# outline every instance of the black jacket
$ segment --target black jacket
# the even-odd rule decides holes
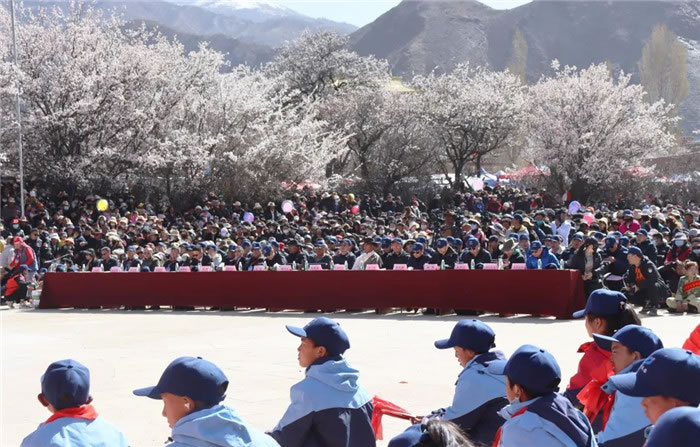
[[[409,254],[402,250],[398,255],[392,251],[386,258],[384,262],[384,267],[388,270],[392,270],[394,267],[394,265],[401,264],[408,264],[410,256]]]
[[[444,260],[445,269],[453,269],[457,261],[457,253],[450,247],[449,247],[444,255],[440,254],[439,251],[436,251],[435,255],[431,257],[430,264],[434,264],[441,265]]]
[[[431,258],[428,255],[424,254],[421,257],[417,258],[413,256],[412,255],[408,261],[407,260],[407,265],[409,268],[413,268],[415,270],[423,270],[425,264],[429,263]]]
[[[491,256],[489,252],[482,248],[481,248],[476,256],[473,256],[469,250],[465,249],[460,255],[459,260],[461,263],[470,264],[473,259],[475,264],[475,265],[482,264],[491,263],[492,261]]]
[[[658,255],[656,245],[649,241],[650,240],[646,240],[637,246],[642,250],[643,255],[656,264]]]
[[[515,248],[509,258],[504,255],[500,258],[504,261],[508,261],[509,263],[508,265],[503,267],[504,270],[512,268],[512,264],[525,264],[526,260],[518,248]]]
[[[580,271],[583,276],[585,272],[585,266],[586,260],[585,251],[577,251],[570,259],[567,265],[569,269],[576,270]],[[598,280],[601,273],[597,270],[602,266],[602,258],[599,252],[594,251],[592,257],[593,255],[593,271],[592,269],[593,276],[592,280]]]
[[[631,264],[625,277],[625,281],[628,285],[632,286],[636,285],[638,289],[638,294],[645,296],[646,299],[656,302],[661,295],[667,288],[660,275],[655,264],[647,258],[643,257],[639,267],[642,277],[638,281],[636,275],[636,267]]]

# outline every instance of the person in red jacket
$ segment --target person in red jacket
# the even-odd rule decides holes
[[[4,300],[8,302],[10,308],[14,308],[15,304],[22,304],[27,298],[27,294],[31,287],[31,281],[28,277],[28,269],[26,265],[22,265],[18,268],[18,272],[9,278],[4,288],[3,295]]]
[[[682,262],[688,259],[688,258],[692,252],[692,249],[688,243],[688,238],[685,233],[679,232],[673,238],[673,244],[667,253],[665,260],[665,264],[668,264],[674,261],[680,261]]]
[[[683,345],[682,348],[690,351],[697,355],[700,355],[700,323],[690,335]]]
[[[602,429],[602,410],[607,400],[607,395],[601,388],[614,373],[612,364],[609,360],[611,353],[600,348],[595,342],[591,341],[580,346],[578,352],[584,353],[578,365],[578,371],[571,379],[564,394],[576,407],[583,408],[584,413],[591,422],[596,433]],[[595,334],[611,336],[619,329],[630,324],[642,325],[639,317],[622,293],[605,289],[600,289],[593,292],[589,297],[585,308],[573,314],[574,318],[585,317],[585,326],[590,339]]]

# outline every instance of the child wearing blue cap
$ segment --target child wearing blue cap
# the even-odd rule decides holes
[[[642,406],[646,415],[653,425],[666,412],[672,408],[686,406],[697,407],[700,403],[700,357],[689,351],[678,348],[663,348],[651,354],[634,373],[620,374],[609,379],[618,392],[635,397],[642,397]]]
[[[586,408],[586,415],[591,421],[596,432],[602,430],[602,409],[607,399],[607,395],[602,391],[601,387],[614,372],[612,365],[609,360],[611,353],[602,349],[594,342],[588,342],[581,345],[577,351],[584,354],[579,363],[577,372],[571,379],[564,394],[576,407]],[[590,338],[595,334],[611,336],[620,329],[630,324],[642,325],[636,311],[627,303],[627,299],[623,293],[604,289],[594,290],[589,297],[585,308],[573,314],[574,318],[585,317],[585,327]]]
[[[488,369],[491,374],[504,375],[506,379],[506,394],[510,403],[498,413],[507,420],[497,434],[493,447],[597,447],[593,430],[588,420],[579,410],[575,409],[569,400],[557,393],[561,379],[561,371],[555,359],[549,352],[532,345],[523,345],[515,351],[508,361],[503,360],[492,362]]]
[[[157,385],[132,391],[136,395],[163,401],[163,414],[172,430],[169,447],[221,447],[225,446],[238,447],[248,446],[253,447],[278,447],[277,443],[267,435],[252,428],[245,423],[232,408],[222,405],[229,382],[224,373],[214,364],[200,357],[180,357],[171,362],[161,376]]]
[[[700,438],[700,408],[681,407],[669,410],[661,416],[651,431],[651,432],[644,447],[695,446]]]
[[[505,391],[505,380],[503,376],[490,374],[487,367],[493,362],[506,359],[502,352],[493,350],[495,346],[495,333],[487,324],[475,319],[466,319],[457,323],[448,339],[439,340],[434,343],[437,349],[454,349],[455,355],[463,369],[457,378],[455,394],[451,406],[435,411],[426,418],[448,420],[456,424],[476,443],[491,445],[498,429],[505,422],[497,412],[508,404]]]
[[[359,371],[351,367],[342,355],[350,346],[347,335],[337,322],[325,317],[321,317],[313,320],[303,328],[286,325],[290,333],[302,339],[298,351],[299,365],[306,368],[305,378],[293,386],[290,391],[291,403],[280,421],[270,434],[284,447],[339,446],[374,447],[376,443],[371,421],[373,410],[372,398],[358,383]]]
[[[602,386],[602,390],[610,396],[603,407],[603,429],[597,436],[599,445],[607,447],[638,447],[644,444],[646,429],[652,424],[646,416],[641,405],[642,399],[618,393],[610,380]],[[615,374],[624,374],[637,371],[644,359],[659,349],[663,349],[663,343],[650,329],[636,325],[628,325],[616,332],[612,337],[594,334],[594,339],[597,345],[607,351],[611,352],[610,358]]]
[[[38,396],[38,401],[52,413],[51,417],[23,440],[21,447],[80,447],[103,446],[128,447],[129,443],[124,435],[120,430],[99,416],[91,404],[89,369],[72,358],[51,363],[41,378],[41,392]]]

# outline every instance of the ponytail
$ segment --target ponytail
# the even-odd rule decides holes
[[[424,447],[430,446],[445,447],[472,447],[474,446],[458,426],[452,422],[434,418],[428,421],[423,427],[423,431],[429,436],[429,440],[420,442],[417,446]]]
[[[633,306],[627,303],[622,304],[622,306],[619,313],[612,315],[608,315],[592,313],[586,314],[586,318],[590,321],[597,319],[602,319],[606,324],[605,334],[601,335],[611,336],[620,329],[628,325],[642,325],[641,321]]]

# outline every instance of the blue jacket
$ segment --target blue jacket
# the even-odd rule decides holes
[[[99,416],[94,420],[64,417],[51,422],[42,424],[22,441],[21,447],[128,447],[129,443],[123,433],[117,428]]]
[[[615,393],[614,402],[610,415],[604,430],[597,434],[599,446],[610,447],[640,447],[644,445],[645,441],[645,430],[652,424],[645,414],[641,402],[643,398],[639,397],[633,397],[616,392],[614,385],[609,381],[600,388],[604,391],[609,394]],[[636,372],[644,360],[638,360],[617,374]]]
[[[547,266],[553,264],[558,270],[560,267],[560,263],[557,257],[550,253],[548,248],[544,247],[540,258],[534,257],[529,250],[526,262],[526,269],[538,269],[538,262],[541,258],[542,264],[542,269],[547,268]]]
[[[586,417],[578,410],[563,396],[555,393],[533,399],[526,402],[513,403],[503,408],[499,414],[508,420],[503,424],[499,445],[501,447],[596,447],[597,445],[593,431]],[[526,406],[528,410],[517,416],[512,416]]]
[[[171,447],[278,447],[277,442],[267,435],[252,428],[245,423],[232,408],[222,405],[218,405],[211,408],[196,411],[180,419],[173,428],[172,433],[173,442],[167,446]]]
[[[359,371],[349,366],[347,362],[339,356],[321,359],[310,366],[307,370],[305,379],[293,386],[290,392],[291,404],[271,434],[282,447],[374,447],[376,444],[371,422],[373,408],[371,396],[358,384]]]
[[[505,392],[505,377],[492,375],[487,372],[488,364],[495,360],[506,359],[501,351],[494,351],[478,355],[468,363],[458,377],[455,393],[451,407],[434,412],[432,417],[439,417],[456,423],[475,442],[491,445],[499,427],[503,424],[504,420],[497,412],[508,404]]]

